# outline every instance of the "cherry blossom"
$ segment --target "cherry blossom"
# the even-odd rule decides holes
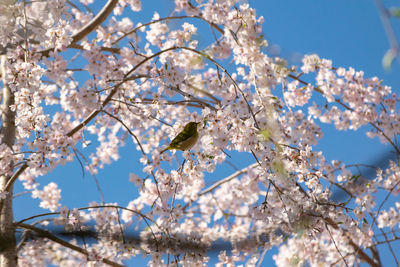
[[[360,171],[361,165],[347,165],[338,159],[329,162],[317,147],[323,135],[322,124],[333,124],[338,131],[366,129],[366,136],[379,139],[400,156],[396,139],[400,129],[397,105],[400,98],[378,77],[366,77],[364,71],[336,66],[334,61],[313,54],[304,56],[300,66],[289,66],[285,59],[268,55],[263,48],[269,45],[262,35],[263,20],[249,4],[238,1],[206,0],[176,0],[173,15],[164,18],[156,11],[149,22],[130,15],[142,10],[140,0],[108,1],[98,15],[90,12],[91,0],[71,1],[55,1],[0,3],[0,44],[7,48],[2,55],[1,76],[5,94],[2,109],[2,132],[0,148],[0,169],[3,179],[0,184],[0,209],[8,210],[8,220],[0,223],[23,231],[22,244],[8,248],[8,259],[18,259],[18,266],[71,265],[100,266],[107,265],[120,266],[138,255],[150,255],[149,266],[206,266],[210,259],[206,252],[215,242],[226,242],[233,250],[219,252],[217,266],[260,265],[266,253],[276,246],[279,252],[273,257],[277,266],[327,265],[352,266],[365,262],[372,266],[380,266],[379,247],[398,241],[399,203],[391,205],[388,200],[399,193],[400,169],[396,160],[385,169],[371,168],[376,176],[367,180]],[[106,201],[89,203],[83,207],[66,207],[61,196],[61,189],[50,172],[73,160],[95,179],[107,165],[112,165],[123,157],[122,147],[134,144],[141,168],[127,167],[126,179],[136,191],[125,205]],[[13,223],[12,198],[18,182],[31,197],[40,199],[40,208],[51,211]],[[160,152],[190,121],[199,122],[199,139],[192,150]],[[94,235],[90,243],[80,239],[64,240],[51,232],[51,225],[62,226],[67,233],[81,232]],[[238,169],[230,159],[251,159],[249,165]],[[345,195],[344,201],[336,201],[332,195],[337,188]],[[138,239],[130,240],[126,235],[133,230],[140,232]],[[227,166],[232,167],[232,175],[221,175]],[[213,36],[200,41],[202,35]],[[47,186],[43,176],[50,177]],[[205,23],[209,32],[202,32]],[[15,240],[14,232],[7,232]],[[387,197],[381,200],[382,191]],[[215,177],[211,185],[209,177]]]

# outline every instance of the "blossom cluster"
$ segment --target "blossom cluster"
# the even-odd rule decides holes
[[[149,266],[176,264],[198,266],[208,263],[207,248],[219,240],[230,243],[234,250],[219,252],[218,266],[239,264],[245,261],[252,266],[262,263],[262,252],[277,246],[280,252],[273,257],[278,266],[325,265],[351,266],[363,262],[379,265],[379,259],[364,252],[367,248],[375,252],[381,243],[375,236],[388,228],[398,227],[398,210],[377,205],[377,193],[384,190],[391,197],[399,192],[400,167],[393,161],[386,170],[376,169],[376,179],[367,180],[353,168],[337,160],[329,161],[315,147],[323,135],[320,124],[333,123],[337,130],[358,130],[363,126],[368,127],[367,136],[388,144],[400,155],[395,139],[400,130],[397,96],[376,77],[367,78],[362,71],[334,66],[333,62],[315,55],[305,55],[301,66],[288,66],[284,59],[271,57],[261,49],[269,44],[262,37],[263,17],[257,17],[255,10],[240,1],[204,0],[176,0],[174,14],[163,19],[156,11],[150,22],[132,21],[131,12],[141,11],[140,0],[108,1],[107,5],[114,5],[110,17],[94,27],[90,24],[99,17],[80,7],[92,4],[91,0],[82,0],[76,6],[69,1],[59,0],[0,5],[0,13],[10,9],[8,22],[0,25],[1,40],[9,39],[7,71],[3,75],[13,94],[14,104],[9,107],[16,114],[15,125],[16,133],[14,147],[0,146],[0,172],[5,175],[15,174],[20,166],[25,166],[18,178],[33,197],[41,200],[40,206],[53,212],[59,210],[59,216],[51,221],[55,225],[63,225],[67,231],[96,231],[96,241],[85,245],[85,253],[64,247],[53,240],[42,238],[27,242],[19,252],[19,265],[42,266],[49,263],[66,266],[79,264],[102,265],[108,260],[120,263],[139,254],[150,254]],[[67,162],[77,160],[93,175],[99,175],[104,167],[121,159],[121,147],[132,142],[139,153],[140,170],[127,166],[130,176],[126,177],[138,191],[124,208],[114,203],[90,203],[89,207],[69,210],[62,206],[61,190],[54,180],[40,190],[41,177]],[[161,150],[178,134],[189,121],[198,121],[199,140],[190,151],[178,152],[174,150],[161,154]],[[128,242],[123,234],[133,229],[141,230],[139,242]],[[332,200],[333,188],[343,191],[347,201],[339,202]],[[231,159],[241,163],[242,158],[251,159],[249,165],[241,169],[231,163]],[[36,27],[22,23],[24,15],[41,25]],[[210,25],[209,33],[200,33],[197,23]],[[230,165],[235,171],[223,178],[220,172]],[[17,34],[21,28],[32,35],[27,40]],[[208,188],[207,177],[218,176],[218,181]],[[201,34],[214,36],[201,43],[196,36]],[[276,96],[282,89],[283,98]]]

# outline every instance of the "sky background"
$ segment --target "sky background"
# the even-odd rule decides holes
[[[399,93],[400,82],[399,63],[395,61],[391,71],[384,70],[381,63],[382,58],[389,46],[375,3],[371,0],[279,0],[248,0],[250,6],[256,8],[258,16],[264,16],[264,34],[270,44],[270,51],[280,51],[280,56],[291,60],[295,62],[305,54],[317,54],[322,58],[331,59],[335,67],[352,67],[357,70],[363,70],[366,77],[376,76],[383,80],[384,84],[392,86],[393,91]],[[325,156],[328,160],[337,159],[347,163],[364,163],[375,164],[390,154],[388,147],[380,143],[378,139],[369,139],[363,133],[350,131],[343,132],[333,131],[331,124],[323,127],[324,136],[315,150],[323,150]],[[104,169],[97,177],[107,203],[114,202],[125,206],[137,192],[133,184],[128,182],[128,173],[143,169],[138,163],[140,154],[128,139],[126,146],[121,149],[121,159]],[[101,202],[100,196],[93,179],[88,172],[83,178],[80,165],[76,160],[57,169],[39,180],[42,186],[52,181],[56,182],[62,190],[62,204],[72,208],[86,206],[93,201]],[[135,23],[149,21],[155,11],[159,12],[161,17],[169,16],[173,8],[171,0],[142,0],[143,10],[139,13],[135,13],[131,20]],[[15,198],[15,220],[19,220],[35,214],[48,212],[38,207],[39,200],[33,198],[28,194]],[[226,168],[212,174],[208,185],[233,173],[233,169]],[[250,157],[241,156],[231,159],[238,167],[244,167],[253,162]],[[262,266],[270,266],[274,263],[271,259],[276,249],[266,254],[265,260]],[[147,260],[140,257],[127,263],[131,266],[144,264]],[[400,22],[392,19],[393,25],[398,36],[400,36]],[[400,1],[384,1],[386,7],[400,5]],[[92,7],[94,11],[99,10],[106,1],[96,1],[96,6]],[[22,186],[17,182],[15,193],[23,191]],[[391,266],[391,260],[388,256],[384,266]],[[215,255],[211,257],[210,265],[215,264]],[[210,38],[202,35],[202,31],[199,31],[199,38]]]

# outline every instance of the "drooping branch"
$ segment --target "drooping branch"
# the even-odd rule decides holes
[[[32,225],[27,224],[23,223],[19,223],[15,226],[25,229],[30,230],[36,233],[41,237],[43,237],[61,245],[65,247],[78,252],[86,256],[89,256],[89,252],[86,250],[81,248],[81,247],[74,245],[59,238],[54,235],[48,231],[39,228]],[[101,261],[111,266],[118,267],[124,267],[124,265],[119,264],[115,262],[105,258],[104,257]]]

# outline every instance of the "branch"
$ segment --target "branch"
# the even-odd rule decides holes
[[[209,104],[201,99],[198,98],[188,93],[183,91],[178,86],[176,87],[171,87],[172,90],[177,92],[183,96],[188,98],[192,101],[197,103],[202,107],[206,106],[211,109],[215,111],[218,110],[215,107]]]
[[[355,251],[355,252],[360,258],[361,259],[366,262],[371,266],[375,267],[379,267],[379,264],[377,263],[371,258],[356,244],[354,242],[349,235],[349,234],[346,230],[342,229],[349,242],[349,243],[353,248]],[[321,219],[322,217],[324,221],[335,229],[338,230],[340,230],[340,228],[331,218],[327,218],[321,215]]]
[[[103,8],[96,17],[95,17],[83,28],[77,33],[73,35],[73,43],[77,43],[78,42],[93,31],[95,29],[103,22],[104,22],[117,4],[119,0],[109,0]]]
[[[204,190],[198,194],[199,197],[214,190],[216,188],[225,183],[230,181],[239,176],[247,172],[247,171],[256,167],[260,164],[256,163],[253,163],[253,164],[243,169],[238,171],[227,177],[219,181],[208,188]]]
[[[124,104],[127,106],[132,106],[138,108],[138,107],[133,104],[152,104],[157,100],[149,98],[143,98],[145,99],[140,99],[140,101],[133,101],[133,99],[129,99],[130,101],[130,103],[122,101],[117,99],[113,99],[112,101],[119,102]],[[201,108],[203,107],[198,104],[195,104],[191,103],[196,101],[191,100],[182,100],[176,101],[168,100],[164,103],[162,104],[167,105],[181,105],[193,107],[197,108]]]
[[[110,53],[120,54],[120,50],[119,48],[109,47],[105,47],[101,46],[100,49],[101,51],[112,52]],[[85,50],[83,46],[78,44],[71,44],[67,47],[81,50]]]
[[[388,191],[388,192],[378,208],[377,213],[376,211],[376,216],[370,216],[374,219],[373,220],[370,227],[372,228],[373,227],[382,208],[386,201],[387,201],[394,190],[400,183],[400,181],[399,181],[389,190]]]
[[[93,111],[83,122],[79,124],[69,132],[66,134],[69,138],[80,130],[86,125],[103,110],[106,105],[111,101],[113,96],[115,95],[119,88],[125,81],[130,80],[128,76],[142,65],[151,59],[158,56],[163,53],[173,50],[177,49],[177,47],[173,47],[160,51],[156,53],[151,56],[147,57],[142,61],[136,65],[130,70],[125,75],[123,80],[114,86],[114,87],[110,93],[99,108],[99,109]],[[18,170],[8,181],[4,191],[8,191],[17,178],[28,168],[28,163],[24,163]]]
[[[27,229],[35,232],[40,236],[48,239],[52,241],[70,249],[78,252],[86,256],[89,256],[89,252],[86,250],[81,248],[81,247],[73,245],[72,244],[61,239],[49,232],[40,228],[27,224],[23,223],[19,223],[15,226],[17,227]],[[124,265],[119,264],[113,261],[103,258],[101,261],[106,264],[113,266],[120,267],[124,267]]]
[[[76,209],[80,211],[82,210],[86,210],[100,208],[117,208],[123,210],[129,211],[143,218],[149,228],[151,228],[149,224],[148,224],[146,220],[150,221],[152,223],[158,227],[160,230],[161,228],[157,223],[157,222],[140,212],[124,207],[116,205],[97,205],[95,206],[83,207]],[[24,219],[15,223],[16,225],[24,223],[26,221],[41,217],[54,215],[58,215],[61,213],[59,212],[52,212],[50,213],[46,213],[32,216]]]
[[[131,136],[133,136],[137,143],[140,148],[141,151],[143,156],[147,157],[147,155],[144,150],[139,139],[138,138],[129,128],[121,119],[108,112],[104,110],[102,110],[102,112],[114,119],[118,121],[128,132]]]
[[[103,8],[98,14],[97,16],[96,16],[78,32],[72,36],[72,41],[69,47],[76,48],[78,47],[74,46],[81,40],[88,35],[95,29],[103,22],[104,22],[117,4],[119,0],[109,0]],[[38,52],[43,56],[47,57],[48,56],[50,52],[54,50],[54,48],[43,50]]]
[[[346,261],[344,256],[343,255],[340,251],[333,237],[331,232],[328,227],[328,225],[325,221],[325,227],[328,232],[337,252],[338,252],[342,260],[347,267],[349,267],[349,266]]]
[[[244,90],[241,90],[239,86],[226,69],[219,64],[218,62],[208,55],[202,52],[192,48],[188,47],[177,46],[176,48],[180,48],[181,49],[190,51],[199,55],[209,60],[222,70],[228,77],[232,82],[235,87],[235,89],[239,91],[247,105],[249,111],[253,118],[256,128],[259,129],[258,123],[256,119],[255,115],[243,91]]]
[[[111,44],[119,43],[118,42],[127,36],[137,31],[141,28],[144,27],[163,21],[177,19],[193,18],[202,20],[204,21],[213,27],[220,33],[223,35],[224,35],[224,31],[219,26],[212,22],[207,21],[207,20],[200,16],[174,16],[172,17],[168,17],[162,18],[146,23],[140,25],[131,30],[130,30],[120,37],[115,41]]]
[[[80,130],[92,120],[101,110],[101,109],[105,107],[112,98],[115,93],[116,93],[118,89],[123,83],[123,82],[118,83],[120,84],[115,85],[113,89],[108,96],[104,101],[102,104],[100,109],[96,110],[93,111],[85,120],[74,128],[69,132],[65,135],[69,137],[70,137]],[[4,191],[8,191],[9,190],[11,186],[15,181],[28,167],[28,163],[24,163],[13,176],[9,179],[5,188]]]
[[[398,155],[400,155],[400,151],[399,149],[393,142],[385,133],[382,129],[381,129],[373,122],[368,122],[368,124],[369,124],[379,132],[380,132],[385,139],[391,144],[396,151]],[[336,98],[335,97],[334,101],[342,106],[346,109],[353,112],[355,111],[350,107],[343,103],[340,99]],[[291,74],[289,74],[288,77],[289,77],[300,82],[301,83],[306,86],[310,83],[308,83],[295,76]],[[313,85],[313,89],[317,92],[323,95],[324,95],[324,92],[317,87],[314,87]]]
[[[113,89],[104,101],[99,109],[93,111],[83,122],[78,125],[73,129],[69,132],[67,134],[68,137],[70,137],[80,130],[86,125],[95,117],[99,114],[104,107],[110,102],[112,98],[115,94],[119,88],[123,83],[124,82],[121,82],[116,85],[115,85]]]

